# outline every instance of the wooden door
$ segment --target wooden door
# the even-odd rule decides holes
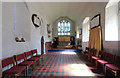
[[[41,40],[41,53],[43,56],[44,52],[44,37],[42,35]]]

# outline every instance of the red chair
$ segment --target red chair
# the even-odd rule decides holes
[[[19,74],[23,71],[25,71],[24,76],[26,76],[26,66],[15,66],[15,61],[13,55],[12,57],[6,58],[2,60],[2,68],[3,68],[11,64],[14,64],[12,65],[14,66],[9,69],[4,71],[2,74],[3,77],[8,76],[15,76],[13,77],[18,78],[16,77],[20,75]]]
[[[95,56],[96,52],[96,49],[89,49],[89,52],[85,54],[88,58],[89,62],[90,61],[92,56]]]
[[[26,52],[25,53],[27,61],[33,61],[34,62],[33,69],[35,66],[35,64],[38,60],[38,66],[40,63],[40,61],[38,57],[33,57],[32,52],[30,51]]]
[[[117,76],[120,76],[120,55],[116,55],[115,57],[115,61],[114,64],[106,64],[105,67],[105,74],[107,73],[107,69],[108,70],[114,73],[115,74],[115,78],[120,78]]]
[[[89,49],[87,46],[85,49],[85,51],[81,51],[82,54],[88,53]]]
[[[32,50],[33,57],[36,57],[43,58],[43,54],[39,55],[38,56],[37,49],[33,49],[35,50]]]
[[[105,53],[105,58],[101,60],[102,59],[98,59],[97,62],[98,63],[102,65],[103,69],[103,73],[104,72],[105,66],[105,64],[110,64],[114,62],[114,59],[115,55],[110,53]],[[98,68],[98,64],[97,65]]]
[[[103,51],[99,51],[98,56],[92,56],[91,59],[92,64],[95,59],[96,66],[97,64],[97,60],[99,59],[103,59],[105,54],[105,52]]]
[[[28,66],[29,68],[32,64],[33,66],[33,61],[27,61],[25,58],[25,54],[23,53],[21,54],[15,55],[16,59],[16,64],[19,66],[26,66],[26,75],[28,75]],[[21,61],[23,58],[24,62],[23,60],[22,62],[18,64],[18,61]],[[32,69],[33,71],[33,68]]]

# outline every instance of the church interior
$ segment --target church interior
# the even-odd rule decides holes
[[[13,1],[15,0],[7,1],[8,0],[0,2],[0,10],[1,10],[0,14],[1,18],[0,31],[0,37],[1,35],[0,41],[1,45],[0,46],[0,76],[2,78],[17,78],[21,77],[34,78],[111,78],[109,77],[116,78],[120,78],[120,30],[119,32],[120,26],[120,4],[119,0],[84,0],[86,1],[80,0],[74,0],[76,1],[68,0],[54,0],[50,2],[49,0],[43,1],[35,0],[29,0]]]

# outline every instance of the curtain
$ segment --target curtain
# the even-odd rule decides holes
[[[97,50],[96,55],[97,57],[98,55],[98,54],[101,49],[101,27],[99,27],[101,26],[97,27],[93,29],[90,30],[89,42],[88,46],[89,48],[93,48]]]

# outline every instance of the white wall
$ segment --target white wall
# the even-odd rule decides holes
[[[88,42],[89,40],[89,35],[90,25],[90,21],[89,17],[86,17],[83,22],[82,25],[82,34],[83,32],[82,39],[83,42]]]
[[[84,17],[88,16],[89,18],[90,16],[90,19],[96,15],[99,14],[101,14],[101,19],[102,33],[102,42],[103,46],[102,46],[104,51],[109,52],[111,53],[120,55],[120,51],[118,47],[120,47],[119,42],[120,41],[105,41],[105,31],[106,33],[105,28],[105,9],[106,3],[100,3],[94,6],[96,8],[90,9],[89,8],[89,13],[88,11]],[[88,47],[88,43],[84,42],[82,42],[82,46],[83,50],[87,45]],[[113,16],[112,15],[112,17],[113,17]]]
[[[80,22],[80,20],[76,22],[75,22],[75,31],[76,31],[76,34],[75,34],[75,32],[74,32],[74,36],[75,36],[75,43],[76,45],[82,45],[81,40],[82,40],[82,35],[80,35],[81,34],[81,30],[80,29],[82,28],[82,23]],[[78,33],[79,33],[79,38],[77,38]],[[79,32],[77,33],[78,30],[77,29],[79,28]],[[79,44],[76,44],[79,43]],[[75,35],[76,35],[76,36]]]
[[[0,21],[0,78],[1,78],[2,74],[1,70],[2,71],[1,61],[2,57],[2,2],[0,0],[0,18],[1,16]]]
[[[105,4],[107,3],[101,3],[94,5],[94,7],[90,9],[86,12],[86,15],[84,15],[84,18],[87,16],[88,18],[89,16],[90,20],[96,15],[99,14],[101,14],[101,25],[103,30],[102,33],[102,38],[104,41],[104,34],[105,30],[104,32],[105,20]],[[88,46],[88,42],[82,42],[82,48],[84,51],[86,46],[87,47]],[[81,24],[83,22],[82,20]],[[83,33],[82,34],[83,36]],[[83,20],[84,20],[84,19],[83,19]]]
[[[44,36],[44,41],[47,42],[45,41],[50,41],[50,40],[47,35],[47,31],[46,24],[47,26],[47,21],[40,13],[36,11],[36,9],[32,10],[34,9],[29,8],[29,7],[26,3],[22,2],[18,3],[9,2],[6,2],[2,3],[2,8],[1,6],[2,10],[2,15],[0,14],[2,17],[2,23],[0,23],[1,24],[0,27],[1,31],[0,29],[0,36],[2,36],[0,40],[1,44],[2,42],[2,47],[0,44],[0,50],[3,50],[1,51],[0,51],[1,55],[0,60],[4,58],[12,56],[18,54],[34,49],[38,49],[38,53],[41,54],[41,37]],[[34,13],[38,14],[39,17],[43,19],[43,23],[42,24],[39,28],[35,28],[35,27],[32,22],[31,19],[32,14],[34,14]],[[17,42],[15,41],[15,37],[22,38],[22,36],[25,40],[25,42]],[[0,68],[1,68],[1,61],[0,62]],[[0,74],[1,77],[2,71]],[[0,70],[1,71],[3,70],[1,69]]]
[[[3,42],[2,45],[3,45],[2,48],[2,58],[5,58],[13,55],[22,53],[33,49],[36,48],[37,48],[40,55],[41,51],[41,37],[44,36],[44,40],[47,41],[49,41],[49,38],[47,36],[47,31],[46,27],[47,23],[46,25],[47,22],[42,15],[38,12],[36,10],[32,11],[27,4],[23,2],[21,3],[15,3],[9,2],[11,3],[7,2],[9,3],[3,3],[2,9],[3,9],[2,13],[4,14],[1,16],[5,17],[1,20],[3,20],[2,37],[3,40],[1,41]],[[35,28],[32,23],[31,21],[31,17],[33,13],[37,13],[39,17],[42,17],[44,22],[44,24],[38,28]],[[15,39],[16,36],[22,38],[20,37],[24,37],[26,41],[27,42],[16,42]],[[14,10],[15,6],[16,4],[16,16]],[[14,20],[15,19],[17,20]]]
[[[108,41],[118,41],[118,3],[116,2],[114,2],[113,5],[109,6],[106,7],[105,16],[105,40]]]
[[[31,21],[30,17],[30,13],[28,8],[26,7],[25,3],[16,3],[16,5],[15,3],[13,7],[14,9],[14,33],[15,37],[20,37],[21,39],[21,37],[25,38],[26,41],[30,41],[30,37],[31,33],[29,32],[31,32],[30,27],[31,29],[30,25],[30,21]]]
[[[120,22],[118,22],[118,40],[120,40]],[[118,20],[120,20],[120,1],[118,4]]]

